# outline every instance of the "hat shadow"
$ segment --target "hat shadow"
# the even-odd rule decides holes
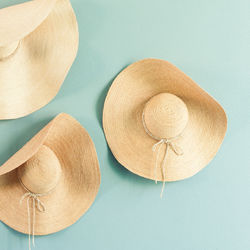
[[[135,183],[139,185],[143,185],[147,183],[149,185],[151,184],[155,186],[155,185],[154,181],[142,177],[133,173],[126,168],[118,162],[112,153],[110,149],[109,147],[108,150],[108,160],[109,166],[111,166],[115,173],[123,177],[121,178],[129,181],[130,182]]]
[[[108,83],[102,90],[97,101],[96,106],[96,112],[97,118],[102,129],[103,130],[102,122],[103,120],[103,112],[105,100],[108,92],[113,82],[116,78],[123,70],[129,66],[129,64],[128,64],[122,68]]]
[[[31,115],[30,116],[22,118],[21,118],[20,122],[22,119],[27,119],[27,124],[28,124],[25,128],[21,129],[19,127],[18,132],[18,134],[9,141],[8,142],[5,146],[1,148],[0,155],[0,167],[5,162],[19,150],[31,139],[46,125],[52,120],[54,116],[49,117],[45,119],[42,119],[38,121],[39,122],[33,120],[37,119]],[[9,123],[13,122],[13,123],[17,121],[13,120],[7,120],[5,121],[1,121],[1,123],[9,122]]]
[[[3,222],[1,220],[1,223],[6,229],[7,230],[12,234],[19,237],[25,238],[26,236],[26,234],[24,234],[15,230]]]
[[[90,0],[84,1],[84,5],[79,1],[70,1],[77,19],[78,24],[79,36],[79,45],[76,57],[68,72],[60,89],[57,95],[56,99],[63,99],[64,103],[66,101],[71,103],[70,97],[75,97],[75,93],[82,93],[81,97],[84,96],[87,98],[88,89],[92,84],[95,79],[93,79],[93,72],[96,67],[101,67],[104,63],[99,51],[95,47],[91,42],[95,38],[99,37],[99,33],[103,26],[102,22],[95,23],[95,29],[93,29],[91,24],[96,21],[93,17],[98,11],[98,16],[101,18],[105,18],[101,7],[106,4],[99,3],[97,4]],[[82,100],[77,98],[76,101]],[[80,105],[78,101],[76,105]]]
[[[21,244],[27,245],[28,243],[28,234],[27,234],[17,231],[9,226],[3,222],[1,220],[1,225],[10,233],[15,237],[22,241],[23,243]],[[35,240],[42,239],[53,239],[55,237],[64,237],[65,233],[65,232],[70,231],[72,226],[78,223],[79,223],[80,220],[79,220],[74,223],[74,224],[69,227],[63,229],[58,232],[46,235],[35,235]],[[20,244],[20,241],[19,242]]]

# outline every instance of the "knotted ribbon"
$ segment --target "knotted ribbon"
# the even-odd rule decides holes
[[[145,122],[144,116],[145,116],[144,112],[143,110],[142,117],[142,123],[145,131],[149,136],[158,141],[152,146],[152,150],[153,152],[157,151],[156,159],[155,164],[154,170],[155,182],[157,185],[157,168],[160,154],[162,146],[165,145],[166,145],[166,147],[164,157],[161,166],[163,179],[163,183],[161,192],[160,196],[162,199],[164,191],[166,179],[166,165],[169,148],[171,148],[174,153],[179,156],[179,155],[183,155],[183,152],[181,148],[174,143],[174,140],[178,139],[180,136],[179,134],[178,136],[166,139],[167,138],[160,138],[156,136],[153,135],[148,129]]]
[[[163,183],[160,197],[162,198],[164,193],[166,178],[166,164],[169,148],[171,148],[176,155],[182,155],[183,153],[183,151],[172,141],[178,138],[176,137],[169,139],[162,139],[155,143],[152,148],[153,152],[154,152],[158,149],[156,158],[154,172],[156,185],[157,183],[157,165],[162,146],[165,144],[166,146],[165,155],[164,153],[164,158],[161,165],[163,178]]]
[[[43,194],[37,194],[33,193],[25,187],[25,186],[19,178],[20,183],[27,192],[21,197],[20,202],[20,206],[23,202],[25,198],[26,199],[27,198],[26,202],[27,206],[27,210],[28,226],[29,244],[29,250],[31,250],[31,234],[32,236],[32,242],[34,248],[35,246],[35,227],[36,213],[36,209],[40,212],[45,212],[46,210],[46,208],[44,204],[39,198],[48,194],[49,193]],[[32,224],[31,221],[30,200],[32,200]]]

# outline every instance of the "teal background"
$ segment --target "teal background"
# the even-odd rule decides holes
[[[250,123],[250,76],[249,72],[250,60],[250,28],[249,18],[250,4],[249,0],[119,0],[71,0],[79,22],[80,44],[78,56],[65,82],[56,98],[44,108],[24,118],[0,122],[0,163],[4,162],[58,113],[65,112],[70,114],[80,121],[92,137],[97,149],[102,177],[101,187],[95,202],[89,210],[76,224],[56,234],[36,238],[36,250],[43,250],[166,250],[250,250],[250,159],[249,155],[250,143],[249,127]],[[123,68],[137,60],[148,57],[161,58],[170,61],[190,76],[203,88],[222,104],[228,116],[228,131],[222,147],[212,162],[203,170],[195,176],[186,180],[167,184],[164,200],[159,198],[161,186],[132,174],[119,164],[108,149],[102,129],[101,120],[103,104],[108,89],[113,79]],[[0,250],[21,250],[28,248],[28,238],[0,223]],[[23,1],[8,0],[0,2],[0,8]]]

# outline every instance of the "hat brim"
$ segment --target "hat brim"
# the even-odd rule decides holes
[[[184,179],[193,176],[206,166],[212,159],[220,148],[226,132],[227,126],[227,120],[226,115],[222,107],[207,93],[202,89],[190,78],[170,63],[163,60],[153,59],[147,59],[132,64],[119,74],[110,88],[105,101],[103,115],[103,126],[106,138],[110,148],[116,159],[125,167],[132,172],[143,177],[154,180],[163,181],[162,170],[158,167],[156,179],[154,171],[156,157],[151,147],[157,142],[146,133],[142,123],[142,114],[144,106],[149,99],[158,94],[166,92],[176,95],[184,101],[187,106],[189,113],[189,120],[187,125],[181,136],[176,142],[185,154],[178,156],[170,150],[168,156],[166,166],[166,181],[175,181]],[[160,155],[161,160],[164,156],[164,147]]]
[[[13,119],[25,116],[41,108],[51,101],[57,94],[76,56],[78,45],[78,27],[75,15],[69,0],[61,0],[56,2],[45,20],[41,20],[41,24],[33,31],[22,39],[13,55],[0,61],[0,119]]]
[[[49,14],[54,6],[57,0],[34,0],[0,9],[0,46],[4,46],[8,45],[13,42],[18,41],[22,39],[27,35],[37,28],[45,19]]]
[[[97,194],[100,183],[100,174],[99,165],[95,148],[93,143],[87,131],[73,118],[66,114],[60,114],[47,125],[21,149],[7,161],[4,165],[0,167],[0,220],[12,228],[18,231],[26,234],[28,233],[27,210],[26,203],[20,204],[20,199],[26,191],[22,187],[17,177],[17,173],[16,169],[33,156],[39,149],[42,145],[46,145],[55,153],[59,160],[62,168],[62,175],[58,184],[54,190],[49,194],[40,198],[47,208],[45,213],[36,212],[35,235],[47,235],[61,230],[73,224],[86,212],[93,202]]]

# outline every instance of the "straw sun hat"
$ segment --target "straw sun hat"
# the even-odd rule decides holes
[[[226,115],[223,109],[211,96],[198,86],[195,82],[174,66],[167,61],[154,59],[147,59],[132,64],[119,74],[112,84],[105,100],[103,116],[103,126],[107,141],[116,159],[125,167],[132,172],[143,177],[157,181],[170,181],[175,181],[184,179],[193,176],[207,165],[215,155],[221,145],[226,132],[227,124],[227,120]]]
[[[93,142],[85,129],[73,118],[66,114],[60,114],[55,118],[36,135],[22,148],[3,165],[0,168],[0,220],[12,228],[20,232],[31,235],[44,235],[53,233],[63,229],[73,224],[86,212],[93,202],[97,194],[100,183],[100,176],[99,165],[95,148]]]
[[[75,15],[69,0],[35,0],[8,7],[0,10],[0,119],[12,119],[22,117],[31,113],[41,108],[54,98],[65,78],[76,56],[78,45],[78,28]]]

